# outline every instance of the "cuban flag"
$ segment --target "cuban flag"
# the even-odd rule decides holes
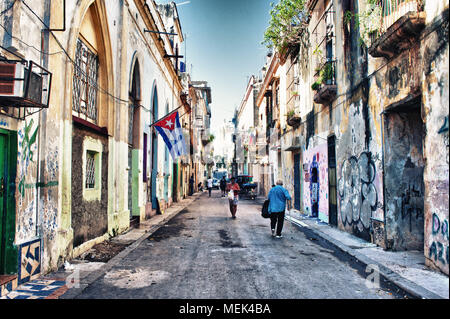
[[[174,112],[155,123],[153,125],[162,137],[166,144],[173,159],[174,160],[183,155],[187,154],[186,146],[181,126],[180,124],[178,112]]]

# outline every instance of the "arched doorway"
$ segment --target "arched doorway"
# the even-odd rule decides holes
[[[152,131],[152,150],[151,173],[151,193],[152,209],[157,209],[157,185],[158,163],[158,138],[157,133],[154,128]],[[153,123],[159,119],[158,114],[158,97],[156,84],[153,89],[152,100],[151,123]]]
[[[71,141],[67,141],[71,146],[71,164],[64,168],[70,168],[71,179],[69,185],[71,190],[70,201],[70,224],[73,231],[73,239],[71,243],[74,248],[88,241],[101,236],[108,232],[108,201],[110,194],[109,160],[112,155],[110,151],[110,137],[107,132],[114,131],[109,125],[114,109],[109,97],[99,90],[100,87],[107,91],[112,90],[112,80],[113,68],[110,43],[106,26],[106,11],[102,1],[81,1],[81,8],[90,4],[85,10],[80,8],[80,25],[76,28],[77,32],[73,34],[73,70],[71,80]]]

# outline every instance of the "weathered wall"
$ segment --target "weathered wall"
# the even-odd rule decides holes
[[[423,250],[424,216],[424,190],[423,173],[425,162],[422,154],[423,124],[420,115],[420,104],[411,105],[409,112],[393,112],[385,115],[385,135],[384,139],[385,163],[385,185],[386,243],[387,247],[396,250],[400,249],[417,250]]]
[[[383,219],[382,202],[382,166],[381,145],[373,142],[376,135],[375,125],[376,117],[370,112],[367,97],[362,98],[357,94],[354,98],[355,102],[350,103],[347,110],[343,109],[339,132],[336,132],[337,139],[336,143],[338,208],[338,226],[366,240],[371,242],[371,218]]]
[[[101,136],[81,127],[74,125],[73,131],[72,156],[72,227],[74,231],[74,240],[73,245],[76,247],[87,241],[103,235],[108,231],[108,212],[107,208],[108,202],[108,141],[107,137]],[[84,181],[85,169],[82,158],[82,154],[86,152],[85,147],[83,147],[87,136],[102,143],[101,163],[101,184],[100,199],[91,199],[84,196],[83,186]]]
[[[423,106],[422,117],[426,125],[426,134],[424,142],[424,153],[426,160],[426,166],[424,172],[425,194],[425,207],[424,252],[426,259],[426,264],[439,269],[449,275],[449,232],[448,228],[449,214],[449,139],[448,122],[449,111],[448,107],[449,101],[449,46],[448,42],[449,20],[448,0],[445,2],[446,8],[442,14],[438,9],[435,16],[429,14],[430,26],[426,31],[431,31],[421,44],[420,52],[423,57],[422,72],[422,100]],[[432,6],[437,4],[432,3],[426,5]]]

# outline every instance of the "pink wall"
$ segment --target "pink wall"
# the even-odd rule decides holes
[[[325,143],[313,148],[311,148],[303,152],[303,163],[308,165],[308,171],[303,171],[304,182],[303,201],[305,210],[310,216],[312,212],[311,193],[311,185],[310,181],[312,168],[317,167],[319,175],[318,174],[319,190],[319,203],[318,207],[320,220],[328,223],[328,153],[327,144]]]

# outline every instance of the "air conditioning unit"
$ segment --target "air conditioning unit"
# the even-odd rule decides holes
[[[0,105],[4,106],[33,107],[48,107],[51,81],[51,73],[31,61],[29,62],[28,66],[19,61],[0,61]]]
[[[0,62],[0,96],[9,96],[7,97],[21,96],[23,95],[24,79],[25,68],[23,64],[19,63],[14,63]]]

